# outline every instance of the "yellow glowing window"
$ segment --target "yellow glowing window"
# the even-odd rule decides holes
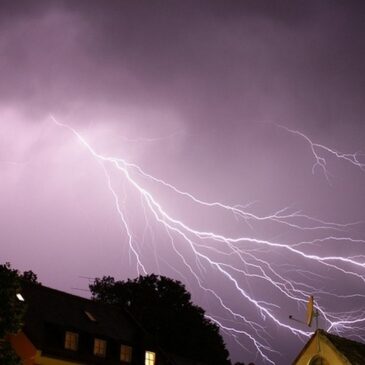
[[[156,355],[154,352],[150,351],[146,351],[145,354],[145,365],[155,365]]]
[[[78,348],[78,334],[73,332],[67,331],[65,333],[65,345],[64,343],[65,349],[76,351]]]
[[[132,359],[132,347],[130,346],[125,345],[121,345],[120,360],[123,362],[131,363]]]
[[[106,355],[106,341],[101,339],[95,338],[94,341],[94,355],[102,357],[105,357]]]

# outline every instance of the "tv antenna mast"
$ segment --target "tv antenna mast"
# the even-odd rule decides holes
[[[310,328],[312,326],[313,318],[315,318],[316,324],[316,331],[318,328],[318,324],[319,312],[317,308],[315,308],[314,303],[314,298],[311,294],[308,299],[306,309],[306,317],[305,321],[297,319],[291,315],[289,315],[289,319],[306,325]]]

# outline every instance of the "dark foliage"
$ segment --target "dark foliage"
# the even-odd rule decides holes
[[[5,365],[22,365],[21,360],[13,350],[11,347],[10,343],[6,341],[1,341],[0,344],[0,364]]]
[[[20,360],[7,341],[7,336],[10,334],[16,334],[21,329],[23,324],[22,320],[26,309],[25,303],[19,300],[16,295],[21,292],[21,284],[22,280],[38,283],[36,274],[31,271],[25,271],[22,275],[18,270],[12,269],[9,263],[0,265],[0,365],[16,365],[20,364]]]
[[[129,310],[132,314],[152,336],[155,342],[166,351],[213,365],[229,365],[228,354],[218,327],[204,316],[204,310],[192,303],[190,294],[180,282],[163,276],[149,275],[126,281],[116,281],[111,277],[104,277],[100,279],[95,279],[94,283],[89,286],[94,299],[113,304],[121,305]]]
[[[21,280],[35,284],[40,284],[40,282],[38,282],[37,275],[33,272],[30,270],[28,271],[24,271],[21,275],[20,273],[20,278]]]
[[[16,355],[12,350],[9,344],[6,340],[7,335],[15,333],[19,331],[22,325],[22,318],[24,314],[25,308],[22,302],[17,299],[16,294],[20,292],[20,280],[18,271],[11,268],[10,263],[6,263],[0,266],[0,355],[0,363],[4,365],[13,365],[20,364],[19,358]]]

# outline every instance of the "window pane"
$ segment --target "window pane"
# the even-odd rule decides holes
[[[130,346],[125,345],[121,345],[121,349],[120,358],[121,361],[130,363],[132,359],[132,347]]]
[[[106,341],[104,340],[95,338],[94,341],[94,355],[102,357],[105,357],[106,353]]]
[[[78,334],[73,332],[67,331],[66,330],[65,337],[65,349],[67,349],[75,351],[78,349]]]
[[[146,351],[145,354],[145,365],[155,365],[155,361],[156,355],[154,352],[150,351]]]

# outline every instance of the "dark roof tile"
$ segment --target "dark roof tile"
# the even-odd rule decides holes
[[[128,313],[118,307],[94,301],[84,298],[39,285],[29,284],[25,284],[22,291],[27,307],[25,319],[25,332],[36,346],[42,346],[42,339],[43,327],[46,323],[60,326],[82,332],[119,341],[130,341],[136,335],[138,328]],[[85,313],[87,310],[97,321],[91,321]]]
[[[322,331],[320,332],[336,347],[336,349],[340,352],[350,361],[352,365],[365,365],[365,344],[348,339],[332,334]]]

